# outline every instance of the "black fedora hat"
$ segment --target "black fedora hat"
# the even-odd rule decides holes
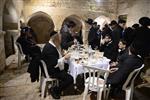
[[[85,22],[91,25],[93,23],[93,19],[89,18],[85,21]]]
[[[150,26],[150,18],[148,17],[142,17],[139,19],[139,23],[143,26]]]
[[[118,23],[114,20],[113,19],[109,25],[111,25],[109,26],[115,25]]]

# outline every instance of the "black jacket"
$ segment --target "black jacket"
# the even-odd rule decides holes
[[[130,27],[126,28],[124,31],[124,35],[123,39],[127,42],[127,47],[130,46],[130,45],[135,37],[135,33],[133,29]]]
[[[57,47],[55,47],[51,44],[50,43],[46,43],[46,44],[43,49],[42,54],[42,58],[45,62],[47,66],[48,72],[49,75],[52,76],[56,74],[54,73],[60,72],[60,69],[57,67],[56,69],[55,67],[57,64],[59,58],[59,54],[56,48]]]
[[[150,43],[149,45],[150,41],[150,29],[147,27],[143,27],[145,26],[141,27],[136,30],[135,31],[135,37],[131,45],[135,48],[142,57],[148,56],[150,53]]]
[[[29,65],[27,72],[29,72],[30,73],[31,81],[32,82],[38,81],[39,79],[39,71],[40,63],[41,55],[41,51],[40,47],[39,47],[33,42],[31,38],[28,37],[28,38],[24,36],[25,37],[20,37],[17,39],[18,40],[16,41],[20,43],[24,54],[27,55],[28,55],[32,58]]]
[[[74,39],[78,39],[76,40],[81,44],[83,44],[81,33],[79,36],[73,37],[72,37],[70,33],[62,33],[62,37],[61,40],[62,38],[61,47],[63,49],[67,49],[73,45],[74,43]]]
[[[143,60],[137,56],[133,55],[129,55],[126,53],[127,54],[123,55],[118,64],[118,68],[119,68],[118,70],[110,75],[109,76],[107,82],[108,83],[112,85],[113,86],[117,86],[115,87],[119,86],[122,86],[126,80],[128,76],[133,70],[138,68],[142,66],[143,62]]]
[[[116,61],[117,57],[117,54],[118,52],[114,45],[115,44],[111,41],[112,42],[106,43],[103,45],[101,45],[100,50],[100,51],[104,52],[104,56],[108,58],[109,59],[111,59],[111,61]]]
[[[111,33],[112,39],[114,43],[115,47],[118,47],[118,44],[121,37],[122,32],[122,28],[121,27],[117,25],[113,30]]]
[[[88,38],[88,44],[91,45],[92,49],[96,48],[96,45],[98,48],[99,45],[99,41],[98,37],[99,37],[97,33],[98,29],[93,27],[91,27],[89,31]]]

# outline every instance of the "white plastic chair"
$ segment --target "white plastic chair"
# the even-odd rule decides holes
[[[42,60],[41,59],[42,66],[43,64],[43,68],[45,75],[44,77],[44,73],[43,75],[42,73],[40,86],[41,88],[41,98],[42,98],[46,97],[47,87],[48,89],[48,84],[47,84],[49,81],[49,85],[52,86],[58,85],[58,80],[55,78],[50,78],[49,74],[48,73],[46,63]]]
[[[22,48],[20,44],[21,43],[16,42],[16,43],[18,50],[18,68],[20,68],[22,64],[21,65],[21,61],[24,57],[25,59],[25,56],[22,50]]]
[[[107,87],[106,83],[108,75],[109,75],[109,71],[107,70],[105,70],[97,68],[86,66],[84,66],[85,71],[84,74],[85,87],[83,96],[83,100],[87,100],[86,97],[88,93],[89,90],[97,92],[97,100],[101,100],[102,98],[102,91],[103,93],[103,98],[106,100],[108,99],[109,92],[109,88],[110,86]],[[104,78],[105,79],[100,78],[101,74]],[[86,77],[87,73],[88,75],[90,76]]]
[[[133,96],[134,82],[134,81],[136,77],[144,66],[144,63],[141,67],[134,70],[130,73],[126,81],[123,85],[122,90],[124,90],[126,94],[125,96],[125,100],[132,100]]]

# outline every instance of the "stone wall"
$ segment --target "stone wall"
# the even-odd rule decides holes
[[[3,17],[3,9],[5,1],[6,0],[0,0],[0,30],[2,30],[2,27],[3,23],[2,25],[3,19],[2,21]]]
[[[45,12],[49,14],[53,20],[56,27],[56,29],[60,29],[61,26],[64,19],[69,16],[72,15],[76,15],[80,17],[84,20],[85,20],[90,17],[94,19],[102,15],[109,17],[114,19],[116,16],[116,14],[117,0],[101,0],[101,2],[97,4],[95,0],[28,0],[24,2],[26,3],[25,4],[24,9],[25,19],[29,19],[27,18],[32,15],[32,14],[36,12],[41,11]]]
[[[17,30],[6,30],[5,39],[5,46],[6,58],[13,54],[15,54],[15,43],[17,38],[19,34],[19,31]]]
[[[3,20],[2,22],[3,16],[3,7],[5,0],[0,0],[0,74],[5,68],[5,54],[4,41],[4,36],[5,32],[2,31],[2,29],[3,23],[2,25]]]
[[[130,26],[134,24],[134,23],[138,23],[139,18],[145,16],[146,16],[150,17],[150,0],[118,0],[118,15],[122,15],[127,14],[127,25]]]
[[[0,30],[0,74],[5,68],[5,54],[4,41],[4,36],[5,32]]]

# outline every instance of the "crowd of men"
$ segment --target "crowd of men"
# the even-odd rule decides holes
[[[111,69],[111,73],[108,78],[107,83],[107,84],[111,84],[112,90],[111,94],[114,95],[116,88],[120,89],[128,76],[133,70],[140,67],[143,63],[144,58],[148,56],[149,56],[150,52],[150,27],[149,29],[150,23],[150,18],[146,17],[143,17],[139,19],[139,24],[135,24],[130,27],[126,27],[126,21],[124,20],[119,20],[118,22],[114,20],[112,20],[110,24],[106,24],[100,31],[100,25],[97,25],[97,22],[95,22],[91,19],[89,19],[85,22],[91,26],[89,30],[88,37],[88,45],[91,45],[92,49],[97,49],[102,52],[104,52],[104,56],[111,60],[110,63]],[[76,26],[76,23],[72,21],[67,22],[69,23],[64,24],[61,30],[61,33],[57,33],[56,31],[51,32],[50,34],[50,38],[49,42],[45,43],[45,45],[42,51],[41,51],[40,47],[38,47],[36,42],[36,38],[32,29],[28,27],[21,27],[20,37],[16,41],[21,44],[22,48],[24,54],[28,56],[28,55],[32,58],[29,65],[28,71],[30,74],[32,83],[33,82],[38,81],[39,75],[39,67],[40,65],[42,69],[42,66],[40,62],[41,59],[45,61],[46,65],[47,65],[48,73],[51,77],[57,78],[59,81],[59,86],[52,87],[50,90],[51,94],[53,98],[58,99],[60,98],[61,91],[65,89],[68,85],[73,84],[73,80],[72,76],[68,74],[67,70],[65,70],[65,67],[68,66],[65,62],[70,58],[70,54],[66,54],[62,53],[62,50],[66,50],[73,45],[79,44],[83,44],[83,42],[82,31],[78,32],[75,32],[71,30]]]

